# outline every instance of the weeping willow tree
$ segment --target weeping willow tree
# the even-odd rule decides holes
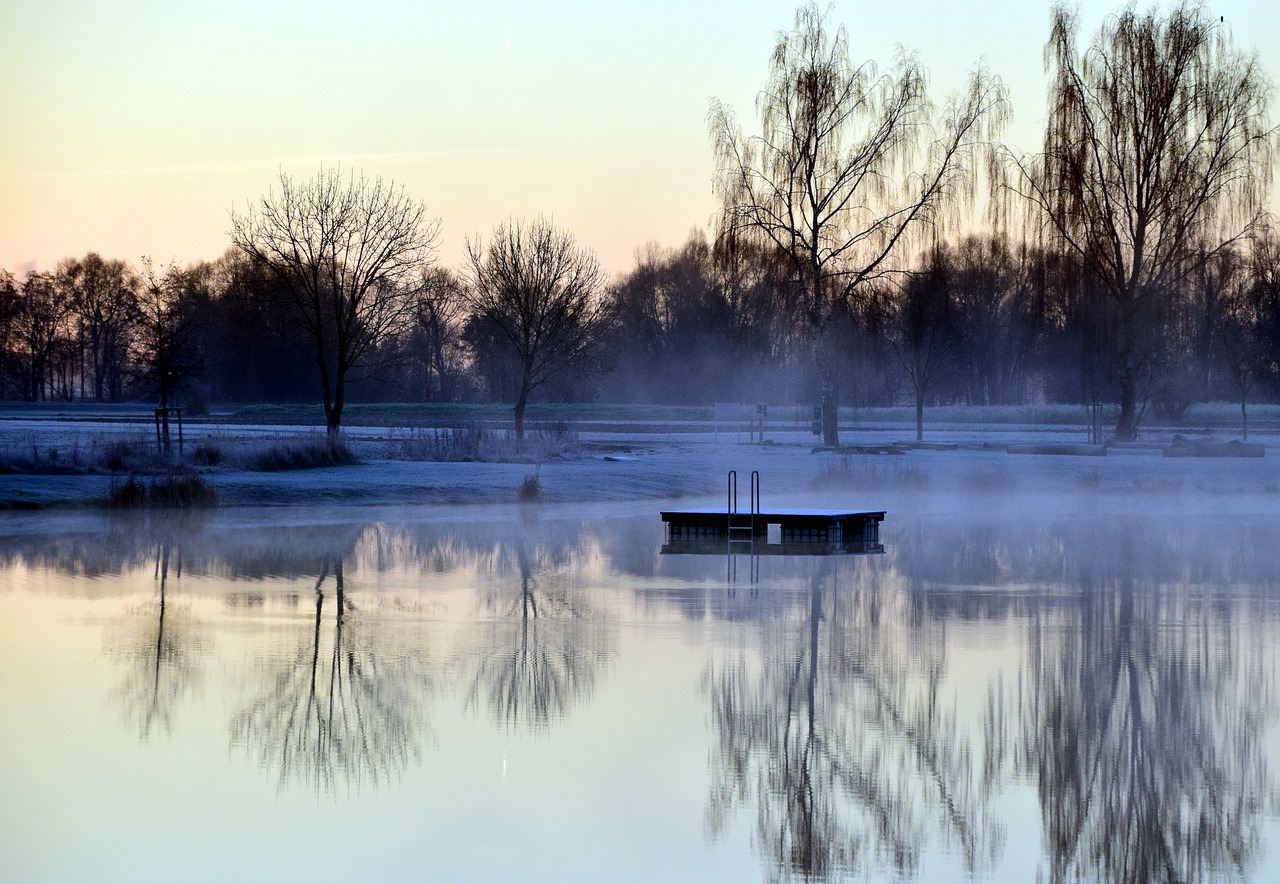
[[[722,205],[718,225],[721,238],[753,237],[776,249],[790,265],[821,384],[823,444],[837,445],[835,369],[829,341],[823,341],[835,304],[897,269],[892,262],[916,234],[930,229],[950,210],[972,197],[985,159],[994,157],[993,142],[1010,114],[1003,83],[980,66],[971,73],[964,87],[939,107],[929,100],[927,71],[915,55],[904,53],[884,72],[872,61],[852,63],[845,29],[832,28],[827,16],[811,3],[797,11],[794,30],[780,33],[771,57],[767,81],[756,102],[761,134],[745,135],[732,110],[713,98],[707,120],[718,164],[714,187]]]
[[[1055,6],[1044,60],[1050,77],[1048,118],[1043,153],[1016,159],[1014,192],[1023,195],[1040,230],[1061,249],[1078,257],[1090,281],[1115,309],[1115,374],[1120,401],[1116,439],[1133,440],[1140,419],[1139,391],[1159,342],[1159,320],[1194,272],[1249,235],[1261,221],[1271,178],[1275,132],[1267,121],[1273,86],[1253,53],[1234,48],[1228,26],[1196,3],[1180,3],[1162,17],[1156,9],[1140,14],[1132,4],[1104,22],[1087,48],[1078,46],[1079,22],[1074,7]]]

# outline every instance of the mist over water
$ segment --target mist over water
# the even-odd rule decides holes
[[[957,880],[1273,880],[1280,867],[1280,739],[1276,669],[1280,632],[1280,523],[1150,505],[1113,513],[1058,506],[1038,515],[1026,500],[1007,514],[997,505],[924,513],[892,510],[882,529],[882,556],[740,557],[664,555],[658,514],[585,519],[568,508],[398,511],[395,519],[252,524],[228,513],[202,519],[84,520],[63,533],[0,536],[0,876],[13,880],[336,880],[354,875],[380,880]]]

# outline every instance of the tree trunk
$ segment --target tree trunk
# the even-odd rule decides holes
[[[916,441],[923,441],[923,420],[924,394],[922,390],[917,390],[916,399]]]
[[[1117,442],[1134,442],[1137,434],[1137,389],[1138,379],[1133,357],[1136,329],[1133,327],[1136,321],[1133,308],[1122,304],[1119,334],[1118,373],[1120,407],[1115,436]]]
[[[1115,433],[1116,441],[1125,442],[1135,441],[1137,433],[1136,412],[1136,381],[1128,371],[1122,371],[1120,377],[1120,409]]]
[[[522,442],[524,438],[524,415],[530,391],[527,381],[522,380],[521,387],[514,406],[514,428],[517,442]]]
[[[340,433],[341,420],[345,397],[345,379],[342,373],[338,373],[332,396],[331,398],[326,389],[325,403],[326,423],[326,434],[330,444],[336,442]]]
[[[1247,405],[1247,394],[1242,394],[1240,404],[1242,416],[1242,440],[1247,442],[1248,436]]]
[[[833,448],[839,446],[838,421],[838,402],[834,372],[828,368],[824,368],[822,374],[822,384],[820,400],[821,420],[824,446]]]

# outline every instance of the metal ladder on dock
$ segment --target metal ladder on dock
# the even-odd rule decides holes
[[[727,577],[731,583],[736,581],[736,554],[749,554],[751,558],[751,576],[753,585],[758,577],[755,544],[756,531],[755,526],[756,520],[761,511],[760,502],[760,477],[758,471],[752,471],[749,494],[749,511],[745,513],[738,512],[737,475],[736,470],[729,470],[727,477],[726,527]]]
[[[737,482],[736,470],[729,470],[727,478],[727,538],[731,549],[734,544],[747,544],[754,548],[755,522],[760,512],[760,477],[758,471],[752,471],[751,478],[749,512],[741,514],[738,509]]]

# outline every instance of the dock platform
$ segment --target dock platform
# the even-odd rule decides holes
[[[884,552],[879,540],[879,528],[886,512],[824,509],[774,509],[769,511],[737,512],[721,510],[686,510],[664,511],[659,514],[666,527],[666,543],[661,550],[665,553],[700,553],[749,552],[755,555],[795,555],[862,554]]]

